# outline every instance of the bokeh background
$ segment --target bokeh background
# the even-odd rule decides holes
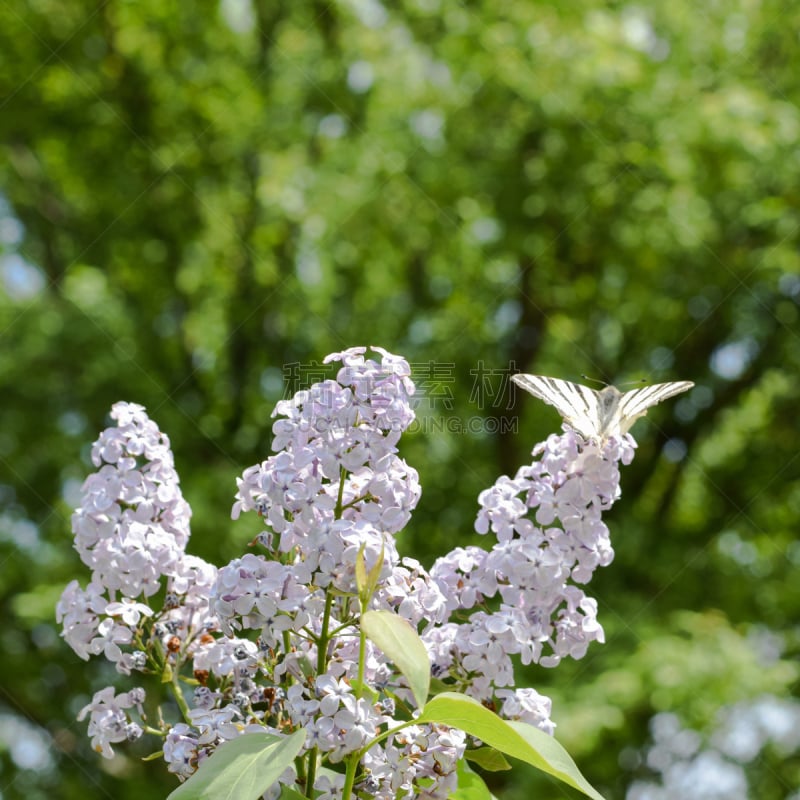
[[[159,763],[143,763],[135,747],[109,762],[92,753],[76,711],[115,676],[103,662],[82,663],[61,641],[52,610],[65,583],[88,576],[71,547],[69,516],[90,466],[87,453],[117,399],[141,402],[172,440],[183,489],[194,510],[191,551],[220,564],[243,552],[252,530],[229,519],[236,475],[269,454],[272,405],[299,382],[318,379],[323,355],[355,344],[379,344],[410,359],[421,391],[419,427],[402,442],[402,454],[421,472],[423,499],[403,539],[403,550],[427,564],[452,546],[480,542],[473,530],[477,492],[527,461],[532,443],[559,428],[558,414],[532,398],[509,393],[508,371],[522,370],[576,380],[693,380],[696,389],[655,409],[636,426],[638,457],[622,474],[623,497],[608,518],[617,559],[591,582],[608,639],[578,662],[520,673],[520,682],[552,695],[559,736],[589,778],[609,799],[741,797],[775,800],[800,797],[800,718],[797,696],[800,597],[798,392],[800,272],[800,6],[788,0],[718,2],[481,2],[477,0],[182,0],[1,0],[0,9],[0,768],[0,798],[164,798],[176,784]],[[572,792],[522,769],[486,777],[500,800],[576,797]]]

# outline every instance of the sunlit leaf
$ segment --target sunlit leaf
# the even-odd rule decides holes
[[[470,769],[466,761],[463,759],[458,762],[458,789],[450,796],[450,800],[495,800],[482,778]]]
[[[168,800],[255,800],[277,781],[280,775],[290,766],[302,747],[306,734],[306,730],[302,729],[287,737],[258,733],[246,734],[220,745],[189,779],[169,795]]]
[[[503,771],[511,769],[511,766],[500,751],[490,747],[482,747],[480,748],[466,751],[465,756],[469,761],[476,764],[486,771]]]
[[[375,643],[394,664],[406,678],[416,701],[420,707],[424,705],[428,695],[430,680],[430,661],[425,647],[416,631],[407,620],[391,612],[381,610],[367,612],[361,616],[361,624],[368,638]]]
[[[279,800],[307,800],[307,798],[300,792],[292,787],[285,785],[281,786],[281,792]]]
[[[529,724],[504,720],[470,697],[455,693],[445,693],[435,697],[426,705],[417,721],[441,723],[458,728],[476,737],[505,754],[522,760],[557,778],[595,800],[603,800],[602,796],[586,781],[567,752],[555,739]]]

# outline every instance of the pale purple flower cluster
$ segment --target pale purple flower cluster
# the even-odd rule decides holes
[[[197,770],[198,766],[210,756],[219,745],[245,733],[265,733],[268,729],[258,723],[245,724],[242,710],[232,704],[223,707],[206,709],[201,705],[193,708],[189,714],[190,724],[179,722],[171,727],[164,739],[164,759],[167,763],[167,770],[184,780]],[[269,733],[278,733],[275,729]],[[287,783],[291,780],[287,775]]]
[[[265,728],[260,724],[250,725],[242,725],[242,714],[236,706],[230,705],[220,709],[206,710],[202,708],[194,708],[190,714],[191,725],[186,723],[177,723],[170,728],[164,739],[163,754],[169,771],[184,779],[188,778],[219,744],[237,737],[246,732],[265,732]]]
[[[314,593],[317,604],[309,603],[309,585],[311,581],[311,572],[302,561],[290,564],[269,560],[263,556],[249,553],[240,558],[235,559],[219,571],[212,593],[214,609],[224,632],[232,637],[234,631],[244,628],[261,630],[267,645],[274,647],[281,633],[292,629],[298,631],[310,623],[310,607],[318,614],[324,604],[324,594]]]
[[[225,693],[203,694],[205,719],[225,714],[213,737],[198,731],[193,708],[191,725],[182,722],[169,731],[164,752],[171,771],[186,777],[215,743],[228,737],[247,720],[257,720],[268,728],[277,713],[307,731],[305,750],[315,749],[333,764],[360,750],[386,726],[394,724],[394,702],[384,693],[376,700],[358,696],[351,686],[359,677],[359,657],[364,681],[372,687],[391,687],[393,695],[410,699],[410,694],[384,654],[368,641],[362,652],[353,616],[357,611],[355,573],[356,558],[363,557],[367,565],[383,564],[373,607],[391,609],[415,623],[442,621],[447,617],[447,601],[438,585],[414,559],[400,559],[394,537],[405,525],[420,495],[417,473],[395,454],[399,435],[414,420],[409,398],[414,391],[407,362],[376,347],[381,362],[365,359],[365,348],[355,348],[326,358],[343,362],[336,379],[319,383],[276,406],[274,456],[245,471],[238,483],[234,519],[243,511],[256,511],[264,520],[266,529],[259,539],[271,556],[247,554],[220,569],[210,595],[220,627],[228,636],[258,630],[257,644],[241,638],[215,639],[198,646],[194,653],[194,668],[229,675],[237,712],[230,718]],[[363,788],[376,797],[395,798],[400,789],[431,797],[444,796],[455,782],[455,765],[465,746],[464,734],[417,725],[415,735],[398,736],[380,748],[371,748],[363,763],[368,771]],[[335,601],[328,611],[327,628],[338,632],[328,643],[326,673],[309,677],[309,665],[317,663],[324,608],[331,591]],[[328,775],[319,780],[323,796],[341,794],[342,783]],[[264,676],[268,674],[268,702],[264,700]],[[430,747],[424,751],[424,735],[430,737]]]
[[[518,655],[523,664],[557,665],[563,657],[581,658],[592,640],[603,641],[603,630],[597,619],[597,603],[574,584],[588,582],[597,567],[609,564],[613,557],[608,531],[600,516],[619,496],[619,462],[628,463],[633,457],[634,442],[630,436],[610,440],[602,446],[586,441],[570,430],[535,447],[533,464],[520,469],[513,479],[504,476],[478,497],[481,506],[475,526],[479,534],[494,533],[498,541],[488,553],[478,548],[458,548],[436,562],[431,571],[448,601],[448,612],[470,610],[499,594],[500,604],[496,611],[475,610],[466,623],[430,629],[423,633],[437,676],[451,679],[466,692],[483,701],[502,700],[503,715],[527,721],[551,732],[549,701],[531,690],[508,690],[514,683],[512,656]]]
[[[279,553],[295,552],[313,574],[313,584],[323,589],[332,584],[340,591],[351,592],[354,588],[355,557],[364,545],[368,562],[374,562],[383,551],[386,570],[398,559],[393,535],[406,525],[421,493],[416,471],[395,454],[398,439],[414,418],[409,399],[414,390],[408,362],[377,347],[381,362],[363,358],[366,348],[358,347],[328,356],[324,362],[342,361],[336,380],[323,381],[276,405],[273,448],[280,452],[260,464],[248,468],[237,482],[238,491],[232,513],[236,519],[242,511],[254,510],[263,516],[267,528],[260,539],[269,546],[277,533]]]
[[[216,579],[216,567],[184,551],[189,537],[190,510],[182,495],[168,439],[148,417],[141,405],[117,402],[110,413],[116,424],[103,432],[92,448],[92,459],[98,470],[87,478],[82,488],[82,504],[71,517],[75,546],[85,564],[91,569],[91,579],[84,590],[76,579],[67,585],[56,607],[56,618],[63,626],[63,637],[83,660],[102,653],[123,674],[159,667],[175,657],[168,645],[175,639],[187,647],[196,646],[196,639],[216,626],[216,618],[209,613],[209,593]],[[121,741],[122,700],[117,700],[112,714],[113,686],[96,694],[95,703],[102,703],[102,712],[93,710],[90,732],[105,758],[114,755],[109,743]],[[147,600],[163,587],[167,590],[163,607],[155,610]],[[147,652],[157,642],[160,649],[159,657]]]
[[[306,748],[316,747],[322,752],[327,754],[331,763],[338,763],[348,754],[358,750],[377,734],[380,725],[386,723],[388,718],[381,713],[378,706],[354,694],[349,682],[343,678],[338,679],[328,673],[316,677],[312,689],[296,684],[290,687],[287,694],[287,709],[294,723],[307,729]]]
[[[141,737],[143,730],[140,725],[132,720],[126,710],[134,707],[138,710],[140,717],[144,717],[143,704],[146,692],[140,688],[116,695],[113,687],[107,687],[95,693],[91,703],[84,707],[78,715],[78,721],[83,720],[88,714],[90,718],[88,730],[92,746],[97,752],[108,758],[114,756],[110,744],[126,741],[133,741]]]
[[[409,401],[414,390],[407,362],[376,347],[381,363],[364,358],[365,348],[354,348],[325,358],[325,362],[342,361],[336,380],[321,382],[277,405],[273,447],[280,452],[242,474],[232,516],[254,509],[267,525],[259,540],[281,557],[280,561],[247,554],[219,571],[212,604],[226,632],[258,628],[261,647],[280,649],[283,636],[290,635],[291,645],[271,668],[273,681],[290,675],[294,679],[280,705],[294,724],[307,730],[306,750],[315,748],[334,764],[360,749],[384,727],[393,723],[394,704],[387,695],[375,702],[356,695],[350,686],[359,676],[359,656],[364,656],[363,677],[370,686],[391,687],[395,696],[411,696],[382,652],[369,643],[361,654],[356,624],[344,622],[356,612],[355,564],[361,556],[370,568],[382,559],[383,565],[373,607],[393,610],[415,623],[445,621],[448,604],[439,586],[416,560],[399,558],[394,536],[405,526],[420,496],[417,472],[395,454],[400,433],[415,419]],[[448,786],[455,780],[455,763],[463,752],[463,735],[459,746],[446,750],[453,758],[435,761],[433,746],[427,767],[418,741],[404,737],[368,752],[369,793],[377,797],[394,798],[400,785],[422,791],[436,770],[451,769]],[[315,662],[326,593],[332,590],[337,598],[327,625],[339,633],[330,643],[326,673],[308,682],[303,666]],[[327,789],[333,797],[342,789],[334,780]],[[437,783],[445,781],[444,775],[437,773]]]
[[[421,564],[413,558],[406,557],[393,565],[392,571],[381,584],[376,595],[376,607],[390,609],[416,626],[423,622],[438,624],[445,622],[449,615],[447,600],[439,583],[433,580]]]
[[[370,771],[370,784],[363,787],[368,795],[373,795],[384,800],[394,800],[398,797],[411,796],[426,800],[446,800],[457,788],[457,765],[464,753],[467,743],[467,736],[460,730],[441,725],[414,725],[406,728],[391,736],[383,748],[370,750],[363,761]]]
[[[602,641],[596,602],[577,587],[614,556],[601,515],[618,497],[618,465],[633,456],[633,439],[611,440],[601,449],[570,432],[550,438],[534,450],[535,461],[481,494],[476,530],[497,536],[492,550],[456,548],[427,572],[419,562],[399,555],[395,537],[408,522],[421,494],[417,474],[397,453],[398,438],[415,418],[409,401],[414,390],[407,361],[375,347],[376,358],[365,358],[366,348],[352,348],[324,359],[342,363],[335,376],[277,404],[272,457],[243,471],[231,516],[254,510],[265,522],[257,541],[265,552],[244,554],[220,569],[186,553],[190,511],[180,492],[169,443],[139,405],[117,403],[111,413],[117,425],[104,432],[92,450],[97,471],[84,484],[82,505],[72,518],[77,550],[93,574],[85,590],[75,580],[66,587],[56,610],[66,640],[82,658],[102,654],[122,673],[155,672],[174,690],[183,721],[158,724],[168,769],[185,780],[220,743],[254,730],[280,734],[303,727],[307,733],[304,752],[334,765],[360,753],[357,792],[386,800],[400,796],[443,799],[456,789],[456,768],[469,742],[463,732],[443,726],[411,724],[407,710],[417,705],[405,680],[377,646],[360,638],[357,565],[361,559],[376,583],[368,607],[398,613],[420,632],[437,678],[497,709],[502,716],[553,732],[550,701],[532,689],[514,689],[514,656],[524,664],[556,665],[563,656],[581,657],[592,640]],[[142,734],[127,711],[142,704],[141,689],[116,696],[112,687],[100,691],[81,716],[91,713],[90,734],[97,751],[110,758],[113,744]],[[342,796],[343,776],[328,772],[318,775],[315,789],[322,800]],[[196,687],[190,700],[183,697],[178,677],[191,678]],[[406,726],[370,748],[370,742],[405,719]],[[297,777],[291,768],[280,781],[291,786]],[[151,603],[159,588],[165,592],[160,609]]]
[[[129,403],[116,403],[110,412],[117,425],[104,431],[92,448],[92,460],[98,470],[87,478],[82,488],[82,502],[72,519],[75,548],[98,582],[106,588],[119,591],[128,597],[151,596],[159,590],[162,576],[172,574],[181,558],[189,537],[190,510],[181,493],[168,438],[147,416],[142,406]]]

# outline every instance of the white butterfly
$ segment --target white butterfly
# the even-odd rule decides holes
[[[612,436],[620,436],[626,433],[637,419],[645,415],[650,407],[670,397],[690,389],[695,385],[690,380],[657,384],[621,393],[616,387],[610,385],[598,391],[583,385],[549,377],[525,374],[512,375],[512,380],[531,394],[557,409],[567,424],[587,439],[598,439],[602,442]]]

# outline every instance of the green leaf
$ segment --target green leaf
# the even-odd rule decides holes
[[[365,545],[362,544],[356,558],[355,569],[356,585],[363,610],[368,604],[370,599],[374,594],[383,568],[384,558],[384,547],[382,546],[380,554],[371,568],[367,569],[365,554]]]
[[[496,800],[489,790],[482,778],[470,769],[466,762],[463,759],[458,762],[458,788],[452,795],[451,793],[449,800]]]
[[[358,698],[367,698],[372,704],[377,703],[380,697],[380,693],[372,687],[366,682],[359,681],[358,679],[353,679],[351,682],[351,687]]]
[[[374,593],[380,578],[384,563],[385,547],[382,543],[380,554],[371,568],[367,577],[368,585],[370,588],[370,596]]]
[[[283,784],[281,788],[281,793],[278,800],[307,800],[307,798],[300,792],[296,789]]]
[[[170,794],[167,800],[256,800],[268,789],[291,764],[301,749],[307,732],[302,729],[287,737],[263,733],[246,734],[222,744],[198,769],[189,779]]]
[[[595,800],[603,800],[602,796],[586,781],[567,752],[555,739],[529,724],[504,720],[470,697],[456,693],[445,693],[432,698],[415,722],[442,723],[462,730],[505,754],[522,760],[557,778]]]
[[[444,692],[453,692],[453,682],[446,683],[440,678],[435,678],[431,677],[431,694],[441,694]]]
[[[452,682],[449,684],[438,678],[432,677],[430,684],[430,690],[431,694],[436,695],[443,693],[453,691],[453,686]]]
[[[365,612],[361,617],[361,625],[368,638],[375,643],[394,664],[406,678],[418,706],[423,707],[428,695],[430,680],[430,661],[425,647],[416,631],[407,620],[391,612],[382,610]]]
[[[511,769],[511,766],[500,751],[490,747],[483,747],[473,750],[467,750],[464,754],[465,758],[481,767],[483,769],[489,771],[502,771]]]

